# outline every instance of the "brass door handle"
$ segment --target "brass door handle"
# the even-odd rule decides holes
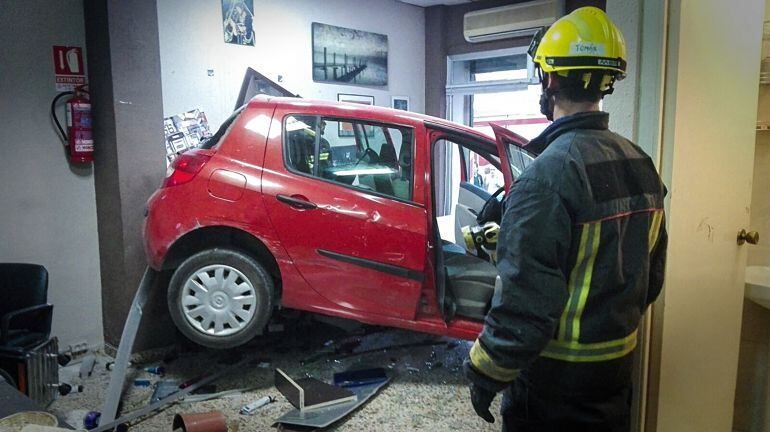
[[[748,243],[754,245],[758,244],[759,240],[759,233],[755,231],[750,231],[748,232],[744,229],[740,229],[742,230],[738,233],[737,240],[737,245],[743,245],[744,243]]]

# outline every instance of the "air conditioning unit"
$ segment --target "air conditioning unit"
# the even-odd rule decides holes
[[[469,12],[464,15],[464,36],[467,41],[473,43],[490,41],[523,36],[532,35],[536,32],[538,28],[551,25],[564,14],[564,0],[539,0],[528,2]]]

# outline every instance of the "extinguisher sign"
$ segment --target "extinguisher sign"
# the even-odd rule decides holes
[[[84,85],[86,81],[82,51],[82,47],[58,46],[53,46],[53,57],[56,91],[73,91],[77,86]]]

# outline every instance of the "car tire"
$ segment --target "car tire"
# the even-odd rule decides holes
[[[182,334],[195,343],[209,348],[224,349],[243,345],[261,332],[269,320],[272,309],[274,286],[273,280],[261,264],[249,256],[239,251],[215,248],[200,252],[188,258],[176,270],[172,276],[167,294],[167,303],[173,321]]]

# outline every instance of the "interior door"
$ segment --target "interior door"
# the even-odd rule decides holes
[[[329,119],[325,132],[317,124],[313,133],[307,132],[310,137],[318,135],[325,143],[320,145],[317,138],[313,149],[289,151],[284,148],[288,141],[283,138],[312,122],[313,116],[303,116],[290,125],[286,122],[296,117],[286,115],[283,121],[283,134],[275,134],[269,143],[265,161],[266,169],[263,175],[263,196],[273,226],[297,269],[312,288],[325,298],[341,307],[367,316],[376,315],[412,319],[415,315],[424,278],[427,243],[427,214],[424,206],[412,201],[386,196],[357,181],[367,173],[381,173],[386,167],[362,162],[376,156],[376,151],[363,152],[359,146],[359,156],[334,160],[334,147],[348,146],[359,135],[350,136],[346,127]],[[323,173],[333,171],[341,181],[323,177]],[[291,165],[292,157],[304,161],[304,168],[299,164]],[[410,152],[414,144],[409,149],[401,147],[402,159],[407,159],[403,152]],[[277,120],[287,114],[276,112]],[[323,163],[328,171],[318,171]],[[309,164],[319,168],[311,170]]]
[[[664,105],[662,168],[670,193],[668,213],[669,240],[665,289],[653,312],[651,395],[647,430],[668,431],[733,431],[733,412],[744,300],[746,256],[752,245],[736,243],[740,229],[750,229],[751,189],[754,159],[764,0],[745,0],[738,9],[733,3],[719,0],[670,1],[669,44],[670,54]],[[707,59],[715,52],[720,53],[719,63]]]

